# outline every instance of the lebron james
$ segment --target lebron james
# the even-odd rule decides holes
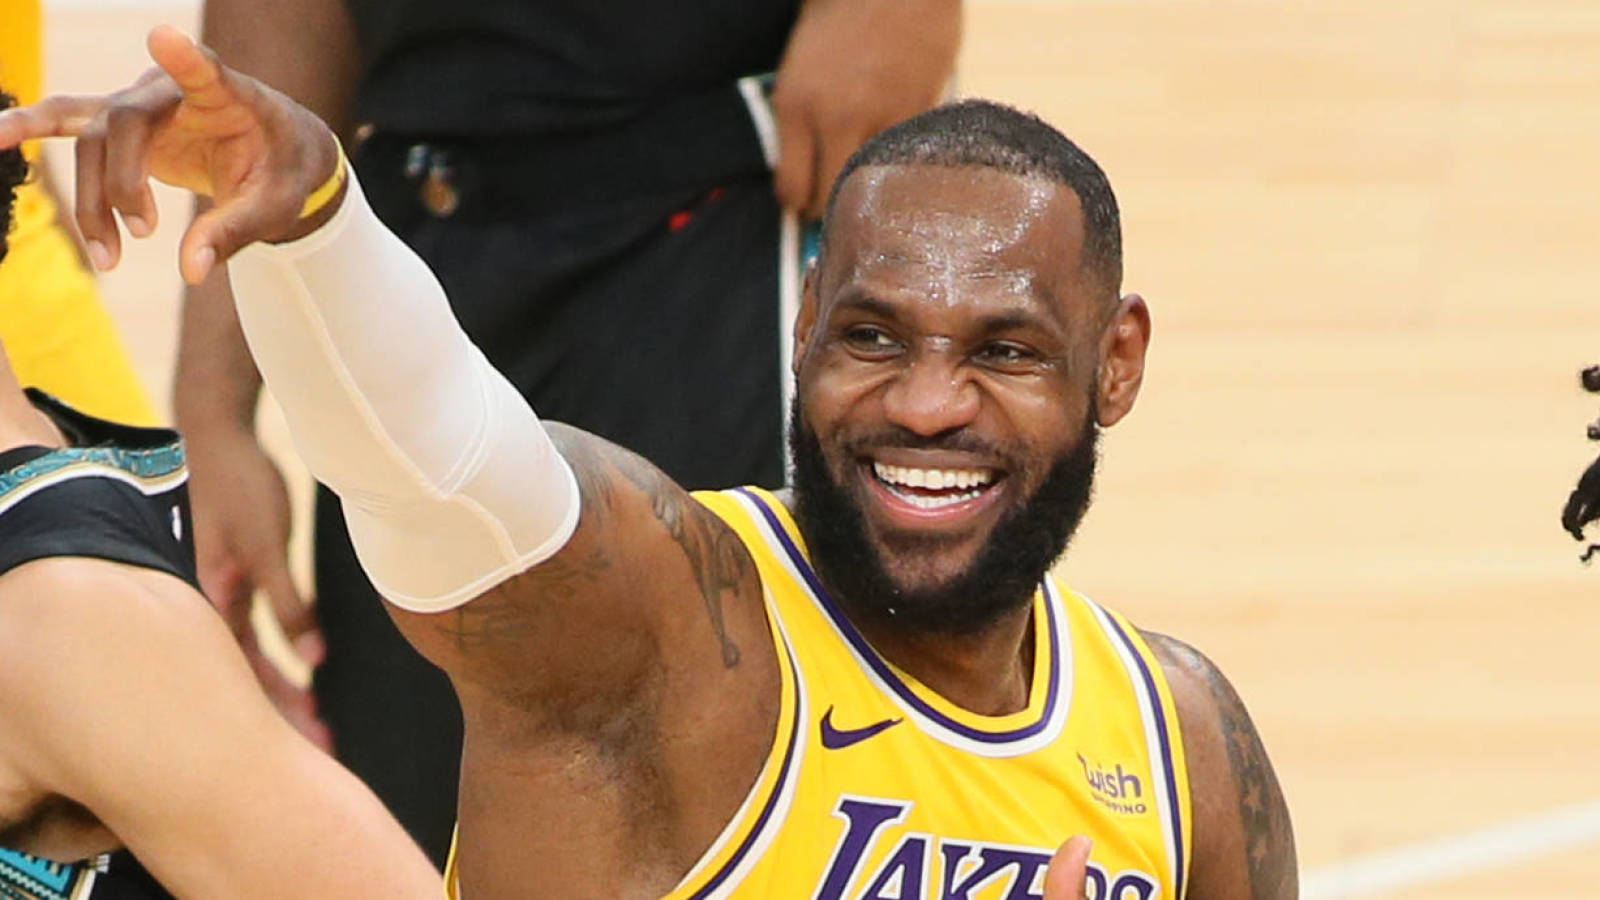
[[[1151,323],[1144,300],[1121,292],[1121,225],[1106,176],[1079,148],[1041,121],[998,104],[967,101],[910,119],[867,142],[839,176],[795,331],[794,488],[778,494],[751,487],[689,495],[643,460],[597,436],[542,421],[459,331],[437,279],[373,217],[326,127],[282,96],[218,64],[179,32],[158,28],[149,43],[160,68],[109,97],[58,97],[0,116],[0,145],[52,135],[78,139],[80,227],[113,261],[121,247],[117,219],[152,224],[149,175],[215,199],[182,239],[179,268],[191,283],[226,261],[250,348],[313,473],[341,495],[360,558],[411,642],[453,678],[466,721],[457,848],[447,888],[465,898],[610,897],[1024,898],[1061,895],[1065,871],[1093,898],[1293,898],[1296,862],[1287,810],[1260,741],[1238,697],[1207,659],[1178,641],[1141,631],[1049,574],[1089,501],[1097,432],[1128,414],[1140,388]]]

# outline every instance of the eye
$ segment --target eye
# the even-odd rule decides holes
[[[870,325],[854,325],[843,332],[843,340],[852,351],[863,355],[881,356],[899,350],[899,344],[890,333],[881,327]]]
[[[1011,342],[992,342],[982,346],[976,354],[977,360],[984,364],[1006,369],[1013,369],[1030,367],[1039,360],[1039,355],[1031,349],[1023,345]]]

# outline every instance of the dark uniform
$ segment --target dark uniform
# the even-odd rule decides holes
[[[89,557],[115,561],[172,574],[199,590],[195,571],[183,446],[174,431],[117,425],[82,414],[37,391],[27,392],[36,407],[50,416],[71,444],[63,450],[28,445],[0,453],[0,575],[26,562],[51,557]],[[70,864],[47,861],[0,847],[0,898],[7,900],[155,900],[171,897],[125,850]]]
[[[545,418],[579,426],[644,454],[689,489],[782,482],[784,453],[780,368],[780,215],[758,121],[762,96],[752,77],[775,71],[797,13],[799,0],[552,0],[536,3],[519,0],[347,0],[366,64],[356,94],[355,120],[368,126],[352,157],[374,211],[438,273],[465,330]],[[332,729],[337,757],[369,785],[437,863],[442,865],[454,823],[461,734],[460,712],[445,676],[422,660],[393,627],[355,560],[335,497],[323,489],[317,498],[316,587],[328,658],[314,677],[319,710]]]

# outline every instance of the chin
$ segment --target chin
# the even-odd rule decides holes
[[[854,616],[893,623],[897,628],[943,633],[976,632],[1029,602],[1046,572],[1061,554],[1087,508],[1092,490],[1098,432],[1091,417],[1085,422],[1081,439],[1055,459],[1033,489],[1025,490],[1027,467],[978,459],[983,447],[941,446],[938,457],[909,439],[897,448],[882,440],[865,455],[857,448],[837,447],[828,455],[796,406],[791,433],[794,474],[795,515],[809,548],[814,569],[836,601]],[[961,465],[963,474],[979,471],[978,495],[932,504],[906,501],[929,493],[902,490],[905,481],[924,479],[935,465],[942,470],[934,490],[946,490],[945,471]],[[956,491],[971,493],[974,485],[957,482]],[[903,470],[921,468],[919,476]]]

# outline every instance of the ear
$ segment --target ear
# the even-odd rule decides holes
[[[1142,385],[1146,355],[1151,335],[1151,319],[1146,303],[1139,294],[1128,294],[1121,298],[1116,311],[1102,336],[1097,391],[1099,426],[1108,427],[1121,420],[1131,409]]]
[[[817,321],[819,302],[817,296],[819,277],[818,261],[814,258],[807,263],[802,288],[801,305],[794,323],[792,337],[794,349],[791,360],[791,371],[797,378]]]

